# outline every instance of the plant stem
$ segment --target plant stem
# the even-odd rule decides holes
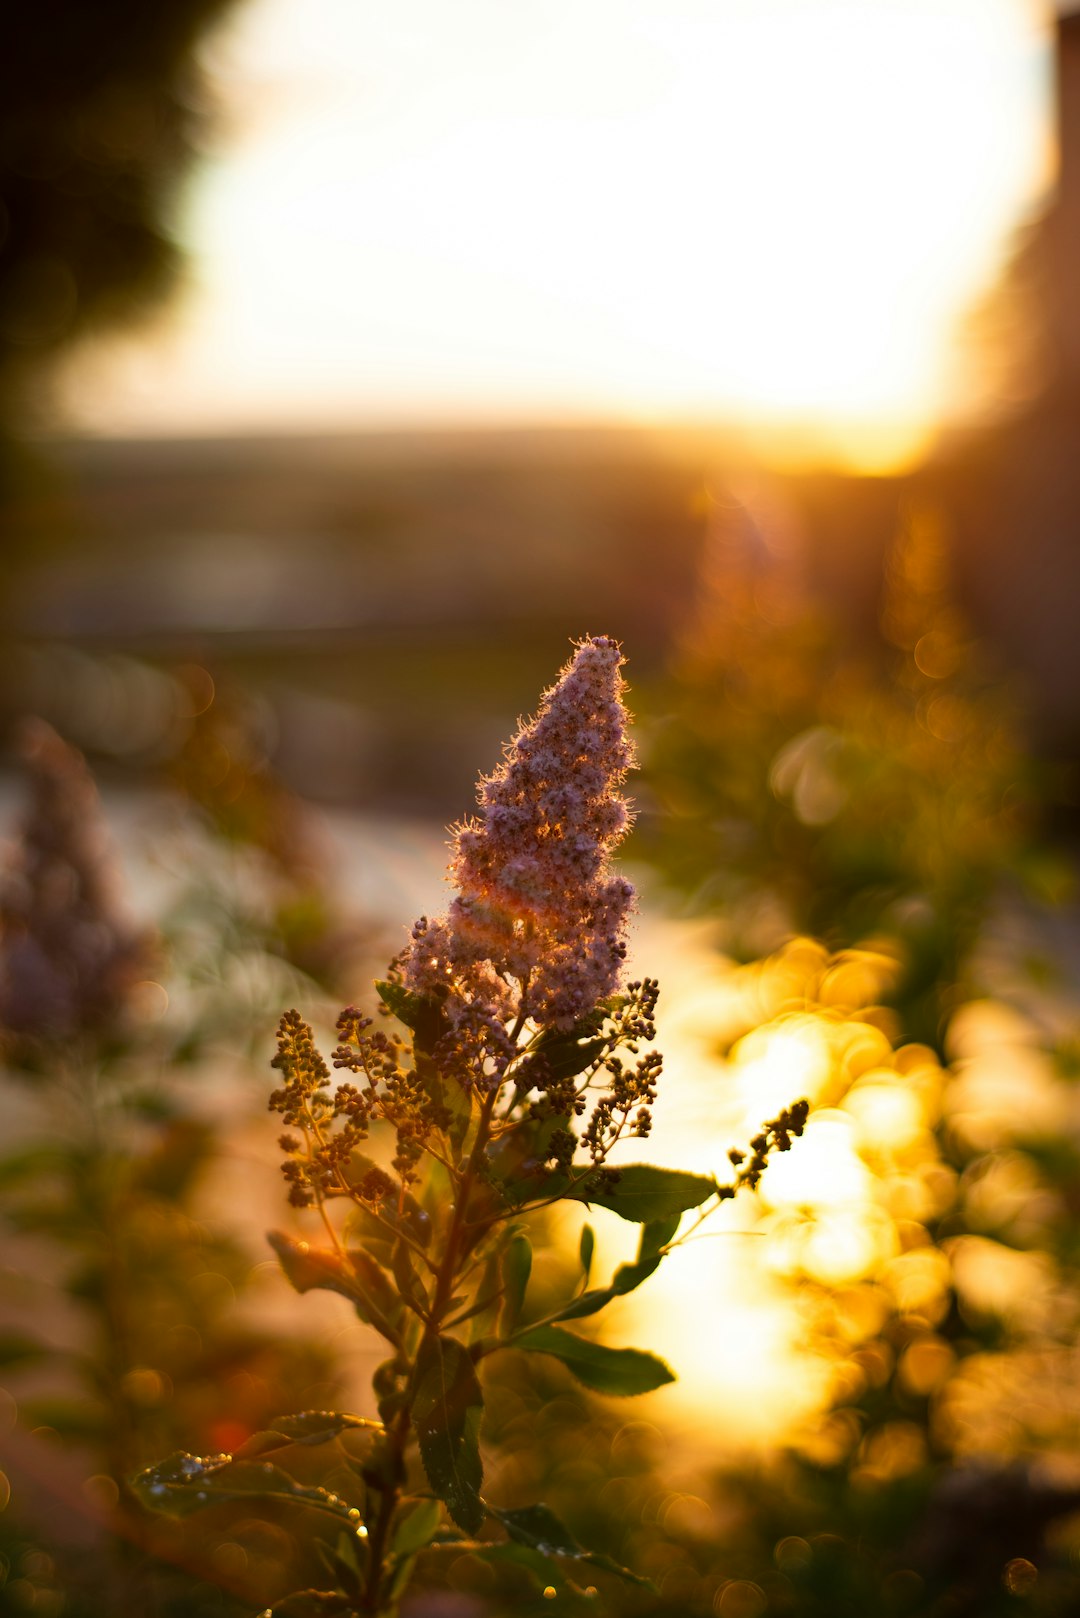
[[[482,1103],[472,1147],[457,1182],[454,1207],[443,1255],[436,1273],[435,1291],[425,1328],[409,1366],[403,1405],[387,1435],[389,1477],[382,1491],[379,1509],[368,1540],[368,1579],[363,1610],[374,1618],[390,1609],[382,1606],[388,1540],[400,1499],[411,1426],[410,1412],[416,1388],[417,1369],[424,1346],[440,1335],[465,1254],[461,1250],[467,1204],[488,1141],[498,1092],[497,1086],[488,1092]]]

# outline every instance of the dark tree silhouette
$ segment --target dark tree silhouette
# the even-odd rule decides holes
[[[198,41],[234,0],[37,0],[5,7],[0,25],[0,430],[9,430],[25,405],[27,385],[41,378],[43,365],[75,336],[122,321],[145,309],[170,286],[181,257],[171,228],[178,188],[191,164],[209,109],[196,55]]]

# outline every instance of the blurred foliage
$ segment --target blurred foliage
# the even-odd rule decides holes
[[[671,689],[658,694],[649,736],[647,777],[656,811],[645,819],[641,845],[697,907],[722,918],[727,948],[746,959],[800,933],[835,949],[874,943],[897,955],[901,969],[887,994],[904,1034],[940,1048],[945,1016],[965,991],[962,975],[985,913],[1005,877],[1016,876],[1059,894],[1069,882],[1068,868],[1035,840],[1039,782],[1018,741],[1013,705],[953,604],[949,588],[946,536],[932,511],[911,509],[888,562],[881,643],[861,645],[811,597],[790,561],[774,553],[746,513],[719,512],[714,523],[705,595],[696,628],[686,640]]]
[[[1048,843],[1044,810],[1051,782],[1022,753],[1014,704],[973,643],[949,596],[944,535],[931,512],[910,511],[888,567],[880,646],[852,644],[753,525],[729,511],[717,516],[709,594],[671,685],[655,702],[645,774],[653,802],[640,841],[667,881],[717,922],[718,943],[750,964],[730,967],[726,1030],[717,1043],[730,1079],[764,1104],[777,1087],[809,1094],[816,1107],[800,1148],[764,1183],[759,1199],[766,1265],[790,1285],[805,1365],[826,1368],[826,1405],[770,1464],[722,1475],[700,1509],[707,1540],[669,1549],[671,1610],[851,1616],[890,1611],[921,1614],[1072,1613],[1079,1603],[1075,1411],[1080,1393],[1071,1357],[1080,1308],[1075,1231],[1078,1172],[1074,1085],[1078,1008],[1067,992],[1069,935],[1054,935],[1053,908],[1072,894],[1071,861]]]
[[[16,1426],[6,1441],[15,1499],[1,1519],[0,1556],[11,1602],[89,1617],[104,1610],[201,1614],[242,1612],[219,1585],[258,1600],[305,1561],[289,1531],[237,1509],[219,1515],[209,1531],[161,1524],[138,1507],[125,1479],[163,1449],[194,1438],[210,1451],[242,1442],[275,1412],[333,1397],[341,1378],[329,1350],[271,1328],[259,1303],[261,1272],[236,1236],[204,1212],[207,1181],[244,1172],[234,1133],[243,1125],[246,1049],[271,1020],[257,1015],[259,993],[277,999],[286,968],[291,986],[310,982],[285,960],[274,966],[275,927],[244,928],[246,993],[225,967],[230,938],[217,924],[222,896],[207,910],[205,852],[198,879],[169,909],[171,935],[132,924],[119,886],[93,781],[81,757],[40,721],[23,729],[30,802],[0,883],[0,1030],[8,1137],[0,1162],[0,1194],[11,1265],[3,1274],[0,1367],[8,1387],[0,1397]],[[252,820],[244,829],[252,836],[272,833]],[[239,1018],[245,1039],[229,1040]]]
[[[277,778],[269,761],[271,720],[258,702],[236,687],[222,686],[200,665],[186,665],[175,672],[182,722],[165,765],[166,779],[197,813],[216,844],[256,863],[258,872],[251,888],[263,896],[261,919],[248,915],[263,950],[277,955],[330,992],[344,995],[364,976],[359,963],[370,963],[380,950],[372,927],[362,927],[349,915],[332,875],[330,855],[307,808]]]

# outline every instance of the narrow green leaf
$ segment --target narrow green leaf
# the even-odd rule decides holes
[[[337,1591],[349,1597],[356,1604],[363,1598],[363,1586],[353,1555],[353,1547],[363,1542],[356,1540],[355,1535],[348,1537],[339,1534],[339,1548],[335,1548],[316,1538],[313,1542],[314,1551],[325,1568],[335,1581]]]
[[[643,1223],[652,1223],[671,1218],[699,1205],[716,1192],[716,1181],[710,1177],[644,1164],[635,1164],[618,1168],[618,1179],[614,1184],[585,1182],[572,1187],[566,1194],[573,1199],[609,1209],[628,1221]]]
[[[394,1287],[376,1261],[369,1255],[361,1251],[351,1251],[347,1256],[354,1273],[357,1290],[354,1300],[360,1318],[377,1329],[393,1343],[398,1344],[402,1306]]]
[[[411,1557],[431,1543],[438,1529],[442,1515],[439,1500],[421,1499],[396,1525],[390,1543],[391,1553]]]
[[[590,1277],[592,1264],[595,1248],[595,1234],[591,1226],[587,1224],[581,1230],[579,1249],[579,1260],[586,1285]]]
[[[403,1299],[423,1318],[427,1318],[428,1300],[425,1290],[411,1261],[409,1249],[404,1242],[399,1241],[395,1246],[392,1260],[393,1272]]]
[[[676,1380],[665,1362],[647,1352],[632,1349],[614,1349],[579,1337],[555,1326],[534,1327],[513,1340],[513,1345],[528,1351],[546,1353],[562,1361],[581,1382],[599,1392],[616,1395],[632,1395],[647,1392]]]
[[[236,1460],[229,1453],[202,1458],[179,1452],[140,1473],[130,1483],[135,1494],[148,1509],[183,1518],[217,1503],[255,1498],[271,1498],[306,1505],[353,1525],[357,1519],[349,1517],[350,1503],[320,1487],[302,1485],[270,1462]]]
[[[529,1573],[536,1589],[554,1588],[558,1596],[564,1597],[568,1591],[577,1596],[584,1596],[584,1590],[565,1577],[557,1563],[533,1548],[516,1541],[492,1544],[476,1544],[469,1547],[469,1552],[479,1560],[496,1568],[509,1564],[523,1568]]]
[[[476,1290],[476,1302],[466,1317],[470,1344],[492,1333],[503,1301],[502,1261],[504,1253],[496,1246],[487,1256]],[[460,1325],[464,1322],[459,1319],[456,1325]]]
[[[558,1320],[582,1319],[597,1313],[615,1298],[633,1291],[654,1273],[662,1261],[662,1250],[675,1234],[681,1216],[675,1216],[671,1219],[653,1222],[642,1227],[637,1261],[619,1266],[609,1287],[585,1292],[558,1311],[554,1318]]]
[[[235,1459],[251,1459],[290,1445],[313,1446],[329,1442],[344,1431],[359,1430],[383,1431],[381,1423],[340,1412],[308,1411],[275,1418],[271,1427],[256,1432],[237,1450]]]
[[[422,1462],[433,1491],[444,1501],[454,1521],[471,1534],[477,1532],[484,1517],[479,1495],[482,1478],[482,1466],[479,1448],[479,1430],[484,1400],[468,1350],[453,1337],[428,1337],[421,1346],[416,1365],[416,1386],[412,1407]]]
[[[504,1334],[513,1333],[520,1319],[532,1266],[532,1249],[528,1238],[522,1231],[518,1231],[509,1242],[502,1259],[503,1307],[501,1317],[501,1327]]]
[[[651,1582],[621,1565],[603,1553],[591,1552],[581,1547],[552,1510],[542,1503],[534,1506],[510,1510],[499,1510],[488,1507],[489,1514],[501,1524],[513,1540],[534,1550],[547,1557],[555,1556],[573,1559],[614,1574],[631,1583],[649,1589],[655,1588]]]

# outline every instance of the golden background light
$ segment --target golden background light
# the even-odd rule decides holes
[[[93,430],[208,431],[263,427],[570,420],[737,421],[783,436],[811,431],[851,459],[881,464],[908,451],[960,388],[952,333],[966,305],[992,282],[1011,230],[1046,185],[1049,117],[1047,17],[1031,0],[545,0],[507,9],[487,0],[400,0],[392,9],[346,0],[252,0],[207,52],[225,118],[216,153],[192,191],[184,229],[194,260],[187,295],[157,330],[82,359],[71,380],[76,419]]]

